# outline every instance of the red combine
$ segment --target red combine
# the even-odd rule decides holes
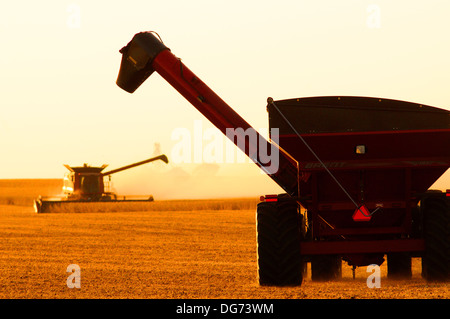
[[[229,138],[279,185],[283,188],[286,194],[262,196],[257,208],[258,275],[260,284],[277,286],[298,285],[302,283],[306,262],[310,262],[312,280],[329,280],[341,276],[342,259],[354,267],[382,263],[387,254],[388,276],[406,278],[411,276],[411,257],[422,257],[422,276],[429,281],[448,281],[450,277],[450,225],[449,192],[429,190],[430,186],[450,168],[450,112],[439,108],[407,102],[378,98],[339,96],[302,98],[276,101],[269,97],[267,107],[272,141],[267,141],[259,134],[176,57],[153,32],[143,32],[135,35],[129,44],[121,49],[122,61],[117,81],[118,86],[132,94],[155,70],[219,129],[225,134],[231,128],[238,132]],[[261,155],[262,148],[279,151],[275,170]],[[248,138],[251,133],[257,135],[256,139]]]

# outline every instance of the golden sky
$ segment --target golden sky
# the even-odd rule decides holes
[[[111,169],[153,157],[157,143],[161,152],[169,156],[176,142],[171,137],[175,128],[193,128],[196,121],[201,121],[204,129],[212,127],[208,121],[159,76],[155,74],[131,96],[115,85],[121,56],[118,50],[129,42],[136,32],[153,30],[158,32],[167,46],[193,71],[255,128],[267,128],[266,100],[269,95],[277,99],[324,95],[349,95],[382,97],[420,103],[450,110],[450,43],[448,39],[450,28],[450,2],[445,0],[418,1],[334,0],[312,1],[213,1],[133,1],[44,0],[40,1],[8,1],[3,4],[0,13],[1,54],[0,63],[0,178],[61,178],[66,170],[63,165],[108,164]],[[171,187],[180,187],[175,193],[193,197],[225,195],[235,196],[277,192],[281,189],[251,163],[204,165],[200,163],[171,163],[151,164],[113,176],[118,191],[145,185],[158,197],[158,182],[162,198],[171,194]],[[184,181],[183,185],[168,183],[167,174]],[[442,188],[449,185],[450,178],[448,172],[439,182]]]

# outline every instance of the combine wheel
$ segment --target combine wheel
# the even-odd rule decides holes
[[[304,266],[300,253],[300,247],[301,233],[300,229],[301,221],[301,216],[298,212],[298,206],[296,202],[290,201],[280,201],[276,202],[262,202],[257,205],[257,244],[259,284],[269,286],[300,286],[302,282]]]
[[[113,200],[112,199],[111,195],[103,195],[100,199],[101,202],[105,202]]]
[[[42,208],[41,200],[39,199],[35,199],[34,202],[34,206],[33,204],[34,210],[37,213],[41,213],[41,206]]]
[[[424,225],[425,252],[422,258],[422,276],[428,281],[438,281],[445,282],[450,280],[450,210],[448,202],[444,195],[438,196],[434,195],[422,200],[421,206],[423,211]]]

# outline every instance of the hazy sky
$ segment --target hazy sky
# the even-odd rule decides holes
[[[169,159],[177,140],[173,139],[174,129],[183,128],[193,131],[196,124],[201,123],[203,131],[212,127],[203,116],[158,75],[154,75],[131,96],[115,85],[121,56],[118,50],[129,42],[136,32],[156,30],[167,46],[192,70],[255,128],[267,128],[266,100],[269,95],[277,99],[324,95],[350,95],[382,97],[410,101],[450,109],[450,2],[446,0],[418,1],[335,0],[321,1],[233,1],[148,1],[84,1],[8,1],[3,4],[0,13],[1,52],[0,57],[0,178],[61,178],[66,170],[62,164],[77,165],[88,163],[94,165],[109,164],[111,169],[154,156],[156,142]],[[167,165],[153,163],[113,176],[117,190],[149,190],[157,197],[194,197],[226,195],[251,195],[275,192],[281,190],[251,163],[219,164],[195,163],[173,163]],[[450,177],[448,172],[439,183],[449,185]]]

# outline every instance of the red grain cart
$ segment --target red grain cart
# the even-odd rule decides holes
[[[265,140],[244,120],[176,57],[170,51],[152,32],[143,32],[135,35],[130,43],[119,51],[123,54],[117,84],[132,94],[155,70],[225,134],[231,128],[241,130],[229,138],[275,181],[285,190],[286,194],[263,196],[257,208],[258,275],[260,285],[301,285],[306,262],[311,262],[312,280],[328,280],[341,276],[342,258],[354,267],[382,263],[387,254],[389,277],[411,277],[411,257],[422,257],[422,275],[428,280],[448,281],[450,262],[450,213],[448,192],[430,191],[430,187],[450,166],[450,111],[413,103],[378,98],[337,96],[304,98],[276,101],[269,97],[267,106],[271,131],[271,141]],[[279,154],[275,171],[261,155],[260,149],[275,149]],[[252,132],[257,138],[249,138]]]

